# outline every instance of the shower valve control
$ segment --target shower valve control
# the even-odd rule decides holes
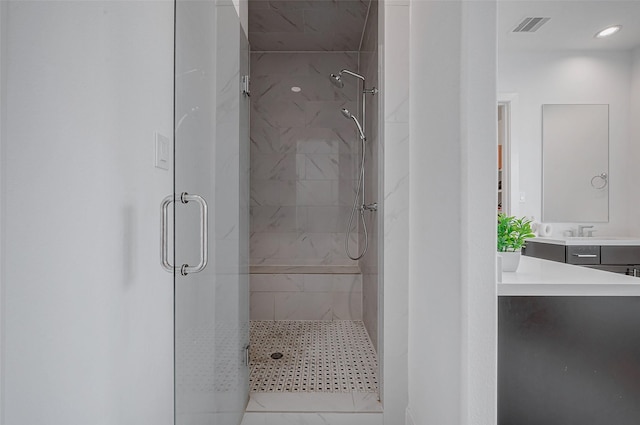
[[[370,203],[372,204],[363,205],[362,208],[363,210],[374,211],[374,212],[377,211],[378,208],[378,204],[376,203]]]

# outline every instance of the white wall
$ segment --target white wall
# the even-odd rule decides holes
[[[6,29],[7,25],[6,14],[7,2],[0,2],[0,194],[4,193],[3,173],[1,164],[3,163],[3,150],[1,146],[5,139],[5,102],[1,100],[6,98],[6,60],[5,55]],[[2,377],[4,374],[4,354],[1,347],[3,343],[1,337],[4,333],[3,328],[3,319],[4,311],[3,306],[4,302],[3,289],[3,263],[5,244],[4,245],[3,218],[4,205],[3,196],[0,196],[0,423],[2,423],[4,401],[3,403]]]
[[[1,150],[2,204],[2,290],[3,424],[173,424],[173,278],[159,267],[159,201],[172,190],[172,172],[154,168],[154,130],[168,136],[172,135],[173,76],[173,2],[149,2],[14,2],[7,5],[6,48],[2,52],[2,73],[7,82],[2,96],[4,114]]]
[[[408,309],[409,219],[409,18],[409,1],[386,0],[379,4],[379,25],[380,58],[382,62],[379,99],[379,121],[384,123],[382,180],[383,202],[378,214],[382,214],[384,251],[381,264],[383,284],[381,294],[382,308],[378,310],[382,317],[382,342],[378,344],[382,351],[378,353],[381,359],[383,372],[381,394],[384,407],[384,424],[401,424],[404,419],[408,396],[408,366],[407,361],[408,331],[407,327]]]
[[[407,424],[496,424],[496,395],[497,351],[495,265],[496,146],[497,132],[495,69],[496,48],[495,41],[496,9],[495,2],[411,2],[410,190],[409,339],[409,405],[407,411]]]
[[[519,186],[512,187],[512,215],[534,216],[537,220],[541,220],[541,104],[610,104],[610,142],[609,146],[610,164],[610,219],[609,223],[597,223],[598,234],[625,235],[631,230],[630,211],[633,186],[629,176],[635,165],[629,160],[631,147],[629,138],[632,62],[630,53],[625,51],[597,52],[564,51],[554,52],[526,52],[500,51],[498,64],[498,92],[503,93],[518,93],[518,103],[512,134],[512,169],[519,175],[513,180],[519,182]],[[561,235],[564,229],[576,227],[575,223],[554,225],[554,233]],[[525,202],[519,202],[520,192],[525,193]],[[570,168],[580,164],[566,164]]]
[[[635,194],[634,189],[640,181],[640,167],[637,166],[640,155],[640,119],[630,118],[629,150],[630,154],[627,157],[627,165],[630,171],[629,184],[628,188],[631,192],[629,198],[629,213],[628,217],[629,223],[629,233],[636,235],[640,234],[640,222],[639,218],[640,212],[640,199]],[[632,52],[632,71],[630,97],[630,117],[640,117],[640,47]]]

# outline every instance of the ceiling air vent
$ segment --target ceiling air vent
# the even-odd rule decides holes
[[[524,33],[522,32],[530,33],[535,32],[551,18],[537,17],[528,17],[523,20],[512,32],[519,33]]]

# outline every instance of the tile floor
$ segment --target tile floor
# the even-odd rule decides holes
[[[252,321],[250,325],[251,348],[250,353],[250,389],[253,393],[378,393],[378,365],[376,353],[367,334],[362,321],[346,321]],[[282,353],[283,357],[279,359],[271,358],[272,353]]]

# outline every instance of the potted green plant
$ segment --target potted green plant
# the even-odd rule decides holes
[[[518,218],[500,213],[498,215],[497,238],[497,250],[502,258],[502,270],[508,272],[512,272],[516,271],[520,261],[521,249],[525,244],[527,239],[535,236],[531,229],[531,221],[524,217]]]

